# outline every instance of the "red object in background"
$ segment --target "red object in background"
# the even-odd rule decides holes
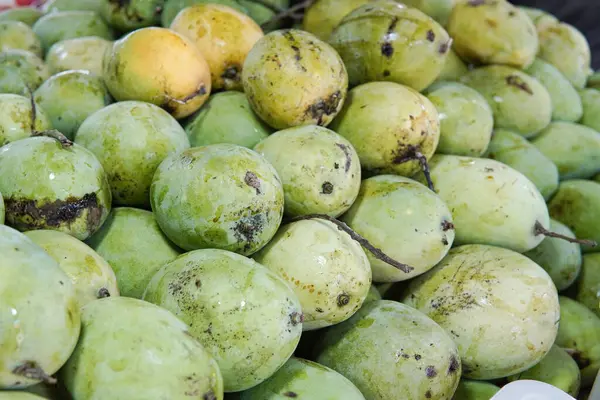
[[[17,6],[29,6],[36,2],[35,0],[16,0],[15,2]]]

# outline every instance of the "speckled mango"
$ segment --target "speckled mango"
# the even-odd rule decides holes
[[[548,203],[548,208],[552,218],[564,224],[571,229],[578,238],[593,240],[600,244],[600,183],[592,181],[582,180],[569,180],[561,183],[558,190],[555,195]],[[583,253],[600,251],[600,247],[593,247],[581,245]]]
[[[451,212],[440,197],[420,183],[408,178],[392,175],[380,175],[363,180],[358,198],[350,209],[341,219],[373,245],[395,260],[414,268],[408,274],[378,259],[369,252],[367,253],[373,272],[373,281],[378,282],[392,282],[408,280],[425,272],[434,266],[446,255],[453,243],[455,235]]]
[[[0,51],[3,51],[11,49],[18,49],[30,51],[38,57],[42,57],[42,48],[40,40],[29,26],[23,22],[15,21],[0,21]]]
[[[369,260],[358,242],[354,241],[348,234],[340,230],[331,222],[321,219],[294,222],[283,226],[267,246],[253,256],[255,260],[280,276],[293,288],[300,301],[304,317],[303,330],[313,330],[336,324],[348,319],[361,307],[367,295],[371,282],[372,275]]]
[[[4,305],[0,314],[3,329],[0,344],[0,389],[26,388],[41,381],[32,377],[42,373],[50,376],[57,372],[69,358],[77,342],[80,332],[80,313],[75,296],[75,290],[69,278],[46,252],[23,234],[5,225],[0,225],[0,272],[3,278],[0,284],[0,303]],[[28,377],[25,375],[28,370],[33,374]]]
[[[30,96],[30,91],[36,90],[50,75],[49,70],[42,60],[34,54],[25,50],[14,49],[0,52],[0,93],[9,93]]]
[[[557,166],[559,174],[561,180],[591,178],[600,171],[600,133],[593,129],[579,124],[567,122],[553,122],[530,142],[536,147]]]
[[[68,138],[73,139],[78,129],[87,117],[110,104],[112,100],[101,77],[92,74],[87,71],[73,70],[59,73],[50,77],[34,92],[34,99],[48,115],[54,128],[58,130]]]
[[[115,274],[109,264],[92,249],[87,245],[70,235],[61,232],[49,230],[35,230],[26,232],[25,235],[45,251],[57,262],[59,266],[69,277],[74,285],[77,302],[80,308],[97,299],[112,296],[119,296]]]
[[[186,133],[174,118],[158,106],[140,101],[122,101],[100,109],[86,119],[76,133],[75,142],[93,152],[103,166],[108,178],[114,204],[150,208],[150,188],[155,171],[163,160],[171,154],[180,152],[190,147]]]
[[[412,158],[418,151],[428,159],[433,155],[438,146],[440,135],[440,125],[438,112],[431,101],[410,87],[391,82],[372,82],[355,87],[349,91],[347,99],[341,112],[329,127],[348,140],[358,153],[361,165],[368,175],[381,174],[397,174],[405,176],[411,176],[421,169],[419,162]]]
[[[547,201],[554,194],[558,187],[559,183],[559,174],[558,169],[554,163],[526,139],[520,135],[504,129],[497,129],[494,132],[490,143],[485,155],[488,158],[493,159],[509,166],[525,175],[537,188]]]
[[[346,97],[348,84],[348,75],[342,59],[332,47],[308,32],[294,29],[274,31],[262,37],[249,52],[243,65],[242,76],[243,88],[253,109],[263,121],[276,129],[283,129],[301,125],[313,125],[327,126],[340,110]]]
[[[22,22],[30,26],[32,26],[37,20],[43,16],[43,12],[37,8],[29,7],[16,7],[12,8],[9,8],[1,12],[0,13],[0,21],[17,21]]]
[[[583,256],[583,262],[580,275],[576,284],[576,300],[590,309],[600,318],[600,253],[595,253],[593,254],[587,254]]]
[[[241,255],[224,250],[204,249],[186,253],[166,265],[153,277],[144,294],[144,300],[168,309],[190,326],[190,334],[199,340],[218,362],[226,392],[238,392],[253,387],[270,377],[290,358],[299,341],[302,330],[302,314],[300,302],[295,294],[285,281],[273,272],[256,262]]]
[[[440,154],[448,154],[479,157],[486,151],[491,138],[494,122],[492,110],[484,97],[475,90],[457,82],[440,82],[434,84],[427,89],[425,93],[427,97],[437,109],[440,121],[440,139],[436,152]]]
[[[61,11],[93,11],[99,13],[102,2],[97,0],[50,0],[43,3],[42,9],[45,13]]]
[[[91,152],[76,144],[64,147],[59,140],[49,137],[32,137],[11,142],[0,149],[0,191],[3,195],[6,209],[6,224],[22,231],[41,229],[57,230],[71,235],[83,241],[98,230],[105,220],[111,208],[111,194],[106,175],[100,163]]]
[[[208,146],[196,147],[167,157],[157,169],[152,182],[150,196],[152,210],[161,229],[176,245],[188,251],[203,248],[216,248],[250,255],[264,247],[275,234],[283,218],[284,194],[280,179],[274,167],[263,157],[252,150],[232,144],[218,144]]]
[[[134,31],[117,40],[105,55],[103,61],[103,77],[110,92],[117,101],[135,100],[148,102],[162,107],[178,119],[186,117],[199,109],[207,99],[211,91],[211,78],[208,64],[193,42],[170,29],[151,27]]]
[[[579,122],[583,125],[587,126],[597,131],[600,131],[600,90],[592,88],[587,88],[589,89],[584,89],[579,92],[581,99],[583,107],[583,116]]]
[[[430,85],[442,71],[452,42],[448,34],[441,25],[418,9],[409,7],[391,0],[379,0],[365,4],[346,15],[327,41],[340,53],[348,71],[350,85],[354,86],[374,81],[390,81],[406,85],[420,91]]]
[[[141,300],[123,297],[109,297],[88,304],[82,311],[82,329],[80,339],[70,359],[61,371],[60,377],[71,395],[78,400],[105,399],[127,399],[132,400],[159,399],[186,400],[193,396],[204,399],[223,400],[223,380],[217,364],[206,349],[189,334],[189,327],[167,310]]]
[[[450,49],[448,53],[446,61],[442,70],[434,82],[447,81],[457,81],[465,74],[469,71],[468,67],[462,59],[458,56],[454,50]]]
[[[335,28],[337,27],[344,17],[357,8],[370,2],[370,0],[316,0],[305,12],[302,22],[302,29],[313,34],[322,40],[327,41]]]
[[[487,100],[493,111],[495,124],[495,128],[502,128],[514,131],[528,138],[545,128],[551,122],[552,114],[552,104],[550,95],[545,87],[536,79],[515,68],[499,65],[493,65],[476,68],[467,73],[459,81],[469,86],[481,93]]]
[[[362,392],[366,399],[381,400],[401,399],[410,400],[433,399],[431,400],[450,399],[458,384],[461,373],[461,363],[456,346],[446,332],[427,316],[408,306],[392,301],[382,300],[367,304],[350,319],[325,331],[315,349],[316,361],[321,364],[333,369],[347,378]]]
[[[452,399],[453,400],[490,400],[500,389],[499,387],[489,382],[461,379]]]
[[[105,21],[113,28],[121,32],[127,32],[154,25],[158,25],[165,0],[130,0],[124,1],[104,0],[100,0],[98,5],[100,14]]]
[[[309,214],[326,214],[335,218],[348,210],[357,197],[361,182],[361,168],[359,158],[351,143],[343,137],[326,128],[314,125],[308,125],[281,130],[267,137],[255,146],[254,150],[263,156],[273,165],[282,181],[285,199],[284,206],[286,215],[292,217]]]
[[[516,252],[498,247],[482,245],[463,245],[455,248],[433,269],[410,282],[409,286],[404,293],[403,302],[425,313],[449,333],[458,347],[463,366],[463,377],[485,380],[500,378],[524,371],[536,364],[548,353],[556,337],[560,310],[557,291],[549,275],[539,266],[528,258]]]
[[[131,297],[141,299],[144,291],[153,276],[162,266],[178,257],[183,252],[170,242],[162,232],[150,211],[127,207],[115,207],[99,231],[85,242],[110,264],[116,276],[119,290],[122,296]]]
[[[44,109],[37,104],[35,116],[35,121],[32,128],[32,106],[31,99],[26,97],[14,94],[0,94],[0,147],[10,142],[31,136],[33,127],[36,131],[44,131],[52,128],[50,120]]]
[[[240,4],[239,0],[166,0],[161,15],[161,25],[166,28],[170,28],[171,24],[179,12],[185,8],[200,4],[205,4],[209,3],[227,6],[245,14],[250,14],[247,8]]]
[[[82,37],[80,38],[68,39],[60,41],[52,45],[46,54],[46,63],[51,73],[54,74],[69,70],[85,70],[98,76],[102,76],[102,64],[104,55],[112,46],[113,42],[99,37]]]
[[[240,394],[239,400],[285,400],[291,398],[296,398],[300,400],[364,400],[364,397],[354,384],[342,375],[327,367],[308,360],[295,357],[291,357],[282,368],[266,381]]]
[[[212,79],[212,85],[213,89],[242,90],[241,78],[243,65],[248,53],[260,38],[264,36],[261,27],[248,16],[228,6],[208,3],[195,5],[187,8],[178,13],[169,28],[193,41],[208,63]]]

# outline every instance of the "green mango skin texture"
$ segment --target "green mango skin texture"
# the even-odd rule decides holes
[[[363,180],[358,198],[348,212],[342,216],[341,220],[366,239],[373,245],[395,260],[415,268],[408,274],[374,257],[371,253],[367,252],[373,273],[373,281],[378,282],[394,282],[408,280],[429,270],[445,256],[453,244],[455,236],[451,212],[439,196],[420,183],[408,178],[392,175],[380,175]]]
[[[583,256],[583,262],[581,272],[577,284],[575,301],[576,300],[590,309],[600,318],[600,253],[596,253],[594,254],[587,254]]]
[[[448,53],[446,61],[442,70],[434,82],[447,81],[458,81],[462,76],[466,74],[469,70],[467,66],[463,60],[454,52],[451,48]]]
[[[18,7],[14,8],[10,8],[1,12],[0,13],[0,21],[17,21],[22,22],[30,26],[34,25],[37,20],[43,16],[43,12],[35,8],[25,7]]]
[[[491,65],[473,69],[461,78],[460,82],[475,89],[483,95],[492,109],[494,116],[495,128],[502,128],[514,131],[528,138],[545,128],[551,122],[552,114],[552,104],[550,95],[545,87],[536,79],[515,68],[499,65]]]
[[[3,51],[11,49],[18,49],[30,51],[38,57],[42,57],[42,49],[40,40],[33,31],[30,26],[22,22],[14,21],[0,21],[0,51]]]
[[[83,121],[95,112],[109,105],[112,101],[107,89],[101,77],[93,75],[86,71],[71,70],[59,73],[52,76],[37,89],[34,94],[35,101],[45,110],[51,121],[53,127],[62,133],[68,138],[72,140]]]
[[[357,8],[345,17],[333,32],[328,41],[339,53],[347,68],[351,87],[374,81],[390,81],[406,85],[418,91],[423,90],[435,80],[443,69],[451,43],[450,37],[441,25],[418,9],[408,7],[390,0],[384,0],[369,3]]]
[[[311,400],[365,400],[364,396],[347,378],[327,367],[311,361],[295,357],[291,357],[274,375],[264,382],[240,394],[239,400],[285,400],[292,398]]]
[[[113,42],[99,37],[82,37],[80,38],[68,39],[60,41],[52,45],[46,54],[46,63],[51,73],[56,74],[60,72],[71,70],[84,70],[101,77],[102,75],[102,63],[104,54],[111,49]]]
[[[8,143],[31,136],[32,132],[32,114],[31,99],[15,94],[0,94],[0,147]],[[43,131],[51,129],[52,125],[48,116],[44,109],[37,103],[34,127],[36,131]]]
[[[41,229],[57,230],[71,235],[83,241],[98,230],[105,220],[111,208],[111,193],[105,173],[100,163],[92,153],[77,144],[64,148],[57,139],[46,137],[33,137],[15,141],[2,147],[0,153],[0,191],[4,197],[7,224],[21,231]]]
[[[110,264],[117,278],[118,289],[121,295],[134,298],[141,299],[145,289],[152,278],[162,266],[178,257],[183,252],[170,242],[162,232],[150,211],[127,207],[114,207],[106,221],[97,233],[85,242]]]
[[[438,112],[440,120],[440,139],[436,152],[440,154],[448,154],[479,157],[486,151],[490,141],[494,123],[492,110],[484,97],[475,90],[462,84],[454,82],[439,82],[429,87],[425,93],[427,97],[434,105]]]
[[[51,0],[44,3],[43,8],[45,13],[53,12],[68,11],[93,11],[99,14],[101,2],[97,0]]]
[[[548,202],[548,209],[552,218],[564,224],[571,229],[576,236],[581,239],[587,239],[595,241],[600,244],[600,183],[584,180],[572,180],[561,183],[557,192],[553,198]],[[581,246],[583,253],[600,252],[600,247]]]
[[[47,230],[26,231],[26,236],[43,249],[58,263],[60,267],[69,277],[74,285],[77,302],[80,308],[99,298],[111,296],[119,296],[115,274],[109,264],[92,249],[88,245],[69,235],[62,232]]]
[[[600,133],[593,129],[579,124],[567,122],[553,122],[530,142],[535,146],[548,158],[557,166],[561,181],[573,179],[585,179],[590,178],[600,171]]]
[[[313,34],[322,40],[327,41],[336,27],[337,27],[344,17],[357,8],[370,2],[370,0],[347,0],[343,1],[335,0],[316,0],[305,12],[302,24],[302,29]]]
[[[35,400],[46,399],[43,397],[41,397],[34,394],[23,392],[11,391],[9,392],[2,392],[2,400]]]
[[[79,128],[74,141],[94,153],[105,169],[112,192],[114,205],[124,205],[143,208],[150,208],[150,187],[156,170],[162,161],[170,155],[187,149],[191,146],[184,130],[168,112],[153,104],[136,101],[123,101],[100,109],[88,117]]]
[[[368,292],[367,296],[362,304],[366,304],[373,301],[381,300],[382,298],[381,294],[378,290],[375,285],[371,285]]]
[[[99,6],[100,10],[100,14],[105,21],[113,28],[123,33],[150,26],[157,25],[160,23],[160,14],[164,6],[165,0],[131,0],[125,1],[101,0]]]
[[[589,76],[586,86],[588,88],[600,89],[600,71],[596,71],[596,72]],[[1,13],[0,15],[0,21],[1,19]]]
[[[535,23],[536,23],[539,18],[544,17],[552,17],[551,14],[547,13],[547,12],[540,9],[531,7],[523,6],[517,6],[517,8],[518,8],[525,12],[531,20]]]
[[[248,10],[248,14],[257,24],[262,25],[263,32],[268,33],[281,27],[281,22],[276,21],[268,22],[275,16],[275,12],[271,9],[260,3],[249,0],[237,0],[240,5]],[[264,0],[264,2],[270,4],[283,10],[290,8],[290,0]],[[302,28],[299,26],[295,28]]]
[[[301,304],[292,290],[283,279],[258,263],[241,255],[224,250],[204,249],[190,252],[165,265],[152,279],[144,293],[144,300],[158,305],[172,312],[189,326],[191,335],[198,339],[219,364],[226,392],[238,392],[253,387],[270,377],[289,359],[298,344],[302,330]]]
[[[54,44],[62,40],[82,37],[95,36],[110,40],[114,40],[114,35],[112,31],[97,13],[90,11],[63,11],[61,12],[54,12],[47,14],[41,18],[33,25],[32,29],[41,40],[44,51],[46,51]]]
[[[506,0],[484,0],[482,1],[462,1],[457,3],[453,10],[448,23],[448,32],[453,39],[453,48],[462,58],[470,62],[484,64],[499,64],[511,66],[517,68],[527,68],[534,60],[539,48],[539,42],[535,26],[526,13]]]
[[[578,277],[581,270],[582,262],[581,248],[579,244],[575,243],[571,243],[564,240],[550,237],[546,237],[536,248],[524,254],[547,271],[559,291],[562,291],[570,287]],[[575,238],[574,234],[568,227],[561,223],[551,219],[550,222],[550,231],[569,237]]]
[[[325,331],[315,349],[316,362],[333,369],[347,378],[362,392],[366,399],[380,400],[397,399],[415,400],[430,399],[450,399],[458,384],[461,372],[461,363],[456,346],[446,332],[427,316],[408,306],[392,301],[382,300],[367,304],[350,319]]]
[[[600,90],[591,88],[589,89],[584,89],[579,92],[582,101],[583,107],[583,114],[582,118],[579,122],[583,125],[587,126],[597,131],[600,131]]]
[[[42,60],[34,54],[25,50],[14,49],[0,52],[0,93],[9,93],[30,96],[30,91],[36,90],[44,81],[50,77],[49,70]]]
[[[495,130],[486,153],[486,157],[496,160],[509,166],[525,175],[537,188],[547,201],[558,189],[559,181],[559,174],[558,169],[554,163],[526,139],[520,135],[504,129]]]
[[[578,365],[568,353],[554,344],[548,353],[538,364],[531,368],[516,375],[508,377],[509,382],[520,380],[534,380],[544,382],[550,384],[574,397],[578,396],[581,380],[581,375]]]
[[[540,244],[544,236],[534,234],[534,227],[538,221],[546,230],[549,225],[549,214],[543,197],[531,181],[518,171],[500,162],[487,159],[445,155],[435,155],[429,163],[432,180],[437,193],[451,211],[455,228],[455,235],[454,245],[471,244],[484,244],[506,248],[522,253],[530,250]],[[421,173],[417,178],[422,184],[424,180]],[[478,193],[475,198],[472,193]]]
[[[358,242],[354,241],[348,234],[340,230],[333,223],[320,219],[293,222],[283,226],[267,246],[253,256],[254,260],[273,271],[286,281],[299,298],[304,316],[303,331],[313,330],[337,324],[351,317],[362,305],[368,293],[372,279],[371,267],[368,258]]]
[[[329,127],[348,140],[358,153],[361,165],[364,171],[371,175],[382,174],[396,174],[406,176],[411,176],[422,168],[417,160],[404,162],[404,158],[412,154],[416,149],[428,159],[433,155],[438,146],[440,135],[440,123],[438,113],[432,102],[426,97],[409,87],[391,82],[372,82],[355,87],[349,91],[347,99],[341,112]]]
[[[426,14],[431,17],[441,25],[446,27],[454,6],[455,0],[404,0],[401,2],[409,7],[417,8]]]
[[[244,91],[254,111],[265,123],[278,130],[303,125],[316,125],[327,126],[341,109],[346,97],[348,85],[348,75],[342,59],[332,47],[308,32],[294,29],[288,29],[270,32],[257,41],[246,57],[242,71],[242,82]]]
[[[576,90],[573,86],[555,66],[537,58],[529,68],[525,72],[537,79],[547,90],[550,95],[552,104],[552,120],[557,121],[576,122],[580,120],[583,115],[583,111],[582,100]]]
[[[357,197],[361,183],[361,167],[358,155],[350,142],[331,130],[315,125],[290,128],[276,132],[256,145],[253,149],[267,159],[275,168],[282,182],[285,196],[284,211],[287,216],[292,217],[310,214],[324,214],[334,217],[338,217],[349,209]]]
[[[4,202],[1,192],[0,195],[0,225],[4,224],[5,218],[5,209]]]
[[[204,4],[208,3],[224,5],[235,9],[245,14],[248,14],[248,10],[244,7],[236,0],[166,0],[160,17],[161,19],[161,25],[166,28],[170,28],[171,24],[179,12],[185,8],[198,4]]]
[[[447,257],[433,269],[412,281],[404,294],[403,302],[426,314],[451,334],[458,347],[463,365],[463,376],[470,379],[486,380],[500,378],[524,371],[536,364],[548,353],[557,334],[559,314],[559,305],[557,291],[548,273],[528,258],[516,252],[498,247],[479,245],[466,245],[451,249]]]
[[[193,115],[183,124],[192,147],[223,143],[230,143],[245,147],[252,148],[263,139],[269,136],[274,130],[260,120],[253,111],[244,93],[233,91],[226,91],[211,95],[201,109]]]
[[[61,378],[73,398],[80,400],[128,399],[133,400],[154,399],[188,400],[192,394],[198,398],[223,400],[223,381],[217,363],[200,343],[190,336],[188,326],[168,311],[141,300],[123,297],[109,297],[88,304],[82,311],[82,327],[81,336],[73,354],[61,372]]]
[[[487,382],[477,381],[465,379],[461,379],[452,399],[453,400],[489,400],[501,389],[497,386]]]
[[[248,256],[264,247],[275,234],[283,218],[284,202],[283,187],[276,171],[265,158],[252,150],[232,144],[217,144],[203,147],[196,147],[167,157],[156,170],[150,192],[151,206],[157,221],[162,230],[176,245],[187,251],[204,248],[214,248],[232,251]],[[228,166],[227,170],[223,170],[224,165]]]
[[[32,386],[40,381],[11,373],[26,362],[32,362],[48,375],[52,375],[59,370],[68,359],[76,345],[80,332],[80,312],[76,301],[74,288],[69,278],[46,252],[23,234],[5,225],[0,225],[0,272],[3,278],[0,284],[0,302],[4,305],[0,314],[0,322],[3,327],[0,337],[0,389],[17,389]]]

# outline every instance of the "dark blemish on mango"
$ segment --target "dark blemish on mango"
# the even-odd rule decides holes
[[[339,164],[338,163],[334,163],[334,169],[339,169]]]
[[[297,398],[298,396],[295,392],[289,391],[285,393],[284,392],[283,396],[291,398]]]
[[[446,237],[444,236],[442,239],[442,244],[444,245],[448,245],[449,243]]]
[[[388,58],[393,55],[394,49],[390,41],[391,38],[399,19],[398,17],[394,17],[391,21],[385,36],[384,41],[381,46],[381,54]]]
[[[383,76],[386,77],[390,76],[390,71],[388,70],[384,70],[383,72]]]
[[[290,323],[293,325],[291,326],[295,326],[304,322],[304,315],[301,313],[296,312],[293,312],[289,315],[290,319]]]
[[[521,90],[524,91],[529,94],[532,95],[534,94],[532,90],[528,85],[527,83],[522,80],[519,76],[513,75],[508,75],[505,80],[507,84],[516,87]]]
[[[197,279],[195,282],[195,284],[196,288],[200,289],[202,285],[202,283],[200,279]]]
[[[333,184],[327,181],[322,184],[322,193],[325,194],[330,194],[333,192],[334,188]]]
[[[425,397],[429,399],[430,398],[432,397],[431,391],[429,390],[427,390],[425,394]]]
[[[257,195],[261,194],[260,187],[260,181],[256,174],[250,171],[247,171],[245,175],[244,182],[249,186],[255,189]]]
[[[250,250],[257,234],[262,230],[264,223],[262,214],[258,214],[254,215],[240,219],[236,224],[233,229],[234,233],[234,237],[240,242],[244,243],[243,251],[247,251]]]
[[[455,355],[451,355],[450,362],[450,364],[448,368],[448,374],[452,374],[459,370],[460,364],[458,359]]]
[[[438,50],[439,54],[446,54],[449,50],[451,46],[452,40],[453,39],[449,39],[447,42],[443,43],[440,45]]]
[[[300,48],[298,46],[294,45],[291,46],[295,53],[295,57],[294,55],[296,61],[300,61],[302,58],[300,52]]]
[[[443,220],[441,224],[443,231],[446,232],[449,230],[454,229],[455,227],[453,223],[449,221],[445,220]]]
[[[211,390],[203,395],[203,400],[217,400],[217,397],[213,391]]]
[[[101,288],[98,292],[97,296],[99,299],[104,298],[110,297],[111,296],[109,290],[105,288]]]
[[[475,7],[486,4],[485,3],[485,0],[470,0],[469,2],[468,0],[468,5],[472,7]]]
[[[240,67],[237,65],[231,65],[225,69],[221,76],[224,80],[231,80],[236,82],[240,81]]]
[[[429,378],[433,378],[437,376],[437,372],[434,366],[430,365],[431,366],[427,366],[426,371],[426,376]]]
[[[338,307],[342,307],[348,305],[350,301],[350,296],[347,294],[343,293],[337,296],[337,303]]]
[[[381,47],[381,54],[388,58],[392,56],[394,51],[393,46],[388,42],[384,42]]]
[[[428,30],[427,33],[427,40],[431,42],[434,42],[435,38],[435,34],[434,33],[432,30]]]
[[[342,93],[338,90],[333,93],[325,99],[320,99],[315,103],[310,105],[307,109],[305,113],[309,115],[313,119],[317,119],[317,125],[323,125],[324,121],[324,116],[328,116],[336,113],[342,99]]]
[[[416,361],[418,361],[422,358],[421,355],[417,354],[415,354],[414,357]]]
[[[351,159],[352,159],[350,151],[347,145],[340,143],[336,143],[336,146],[340,148],[344,153],[346,158],[345,167],[345,172],[348,172],[351,166]]]

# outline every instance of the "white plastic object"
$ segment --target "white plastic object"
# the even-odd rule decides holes
[[[532,380],[519,380],[510,383],[504,386],[493,396],[491,400],[576,400],[564,391],[546,383]]]

